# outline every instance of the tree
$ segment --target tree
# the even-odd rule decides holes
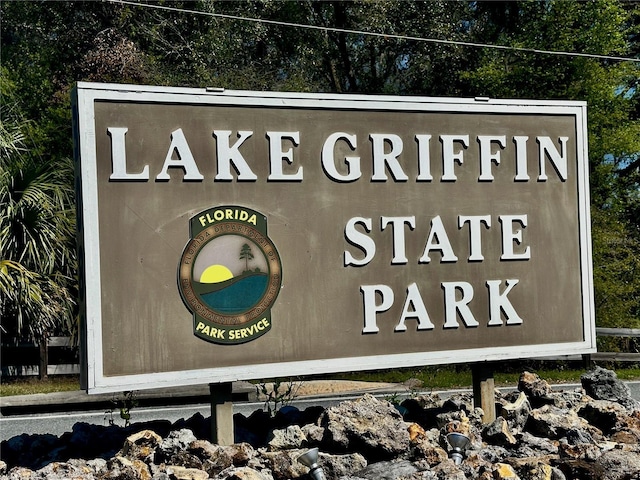
[[[254,258],[254,256],[249,245],[245,243],[245,244],[242,245],[239,258],[241,260],[245,259],[245,271],[249,271],[248,265],[248,261]]]
[[[46,164],[33,157],[26,145],[30,125],[20,117],[12,97],[12,88],[3,71],[0,80],[3,97],[0,142],[2,157],[0,165],[0,291],[0,326],[3,334],[16,341],[22,338],[34,341],[41,349],[40,378],[46,376],[46,341],[54,332],[73,329],[76,292],[73,277],[76,268],[75,245],[75,213],[73,209],[73,167],[71,162]]]
[[[589,144],[597,318],[600,325],[627,326],[640,323],[640,309],[633,293],[640,292],[638,249],[640,236],[640,96],[638,64],[626,62],[495,49],[368,35],[363,32],[536,49],[639,57],[640,5],[638,1],[595,0],[587,2],[546,1],[526,2],[375,1],[318,1],[276,2],[268,0],[234,1],[165,1],[152,4],[172,10],[106,2],[0,2],[3,76],[12,80],[17,102],[10,102],[20,118],[31,120],[20,128],[3,130],[3,140],[25,149],[13,134],[29,140],[28,153],[12,154],[14,159],[27,155],[34,182],[42,175],[60,175],[72,154],[70,92],[75,81],[90,81],[263,90],[339,92],[411,95],[587,100],[588,107]],[[24,280],[36,285],[27,273],[51,276],[51,270],[36,271],[20,262],[26,270]],[[295,23],[343,29],[351,32],[294,27]],[[239,20],[239,16],[288,23],[287,25]],[[185,11],[224,14],[235,17],[219,18]],[[61,269],[62,277],[72,277],[69,270]],[[19,272],[6,264],[6,272]]]
[[[479,94],[500,97],[587,100],[594,267],[594,279],[597,321],[599,326],[640,326],[640,137],[639,101],[637,83],[640,76],[637,64],[578,57],[552,57],[532,53],[483,51],[481,64],[475,70],[463,73]],[[633,5],[606,0],[588,2],[477,2],[478,17],[485,20],[475,29],[483,39],[520,47],[572,52],[585,52],[604,55],[638,55],[637,42],[633,51],[633,34],[637,36],[639,15],[638,2]]]

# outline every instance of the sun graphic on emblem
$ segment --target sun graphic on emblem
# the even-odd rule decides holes
[[[212,265],[206,268],[202,273],[199,280],[202,283],[217,283],[225,281],[230,279],[234,277],[233,273],[224,265],[215,264],[217,265]]]

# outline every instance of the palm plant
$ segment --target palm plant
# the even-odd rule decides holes
[[[4,96],[0,123],[0,327],[2,334],[16,341],[26,339],[39,344],[46,357],[46,341],[54,332],[67,329],[74,324],[75,282],[76,257],[74,244],[75,226],[73,179],[73,166],[71,161],[46,162],[40,158],[35,158],[24,144],[29,125],[19,117],[15,103],[8,102]],[[40,377],[46,376],[46,366],[41,359]],[[7,83],[1,82],[3,94],[7,93]]]

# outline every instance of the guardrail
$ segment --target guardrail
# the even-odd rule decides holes
[[[640,363],[640,353],[628,352],[597,352],[592,354],[584,356],[585,362],[602,361],[625,362],[635,362]],[[598,327],[596,330],[596,335],[600,337],[625,337],[636,338],[640,337],[640,329],[622,328],[604,328]]]

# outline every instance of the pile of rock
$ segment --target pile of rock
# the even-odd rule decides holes
[[[368,395],[326,409],[316,407],[301,411],[286,406],[273,418],[260,410],[248,417],[235,415],[237,444],[229,446],[215,445],[206,440],[209,430],[208,420],[199,415],[172,425],[167,422],[136,424],[126,428],[91,426],[78,423],[71,432],[60,437],[22,435],[2,443],[0,474],[9,479],[155,479],[282,480],[306,477],[308,469],[296,459],[311,447],[320,448],[319,464],[328,480],[480,479],[565,480],[580,479],[607,480],[640,480],[640,404],[631,398],[628,388],[612,371],[599,368],[582,376],[583,389],[558,393],[535,374],[522,373],[517,391],[504,395],[497,394],[497,420],[487,425],[482,424],[483,411],[473,407],[470,396],[459,395],[443,401],[434,395],[420,395],[404,400],[400,406]],[[471,440],[459,465],[451,459],[447,435],[452,432],[462,433]]]

